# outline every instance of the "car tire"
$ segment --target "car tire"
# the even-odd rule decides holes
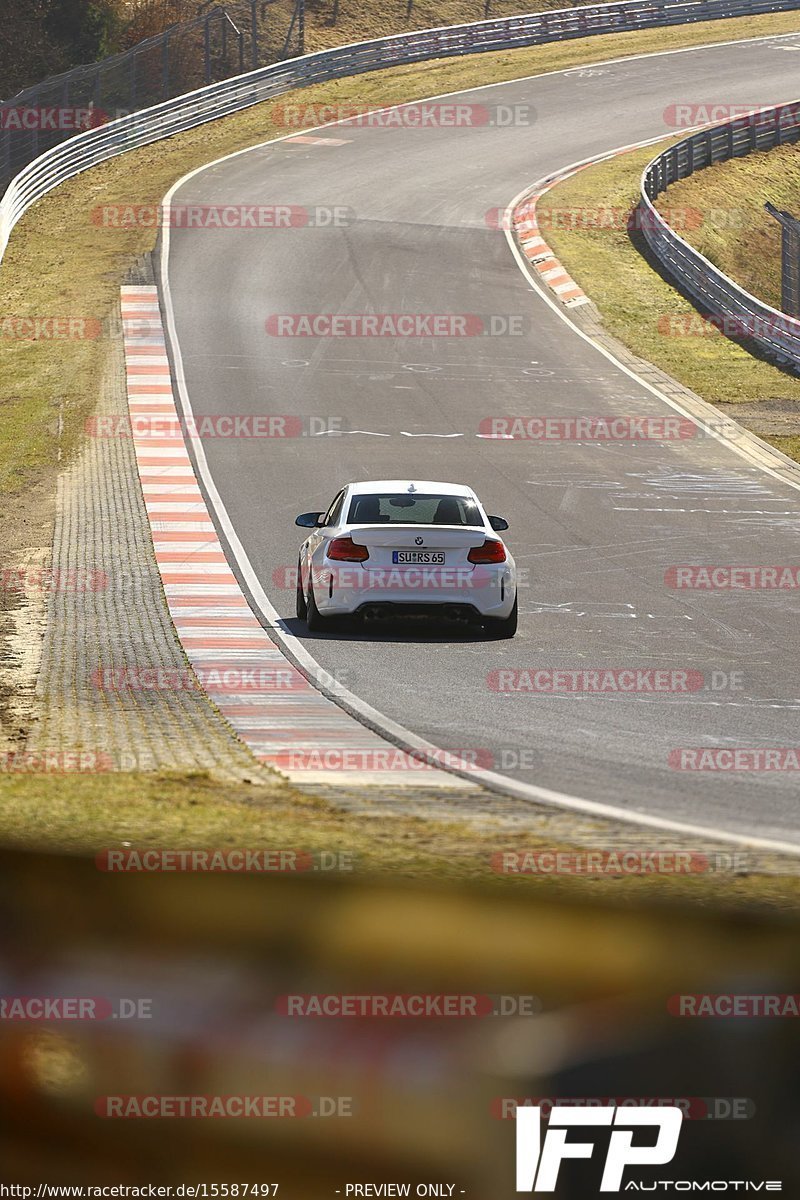
[[[326,628],[328,623],[326,618],[319,612],[314,595],[313,584],[309,578],[309,587],[306,602],[306,619],[307,627],[310,632],[319,632]]]
[[[487,625],[487,632],[490,639],[495,640],[507,639],[514,637],[517,631],[518,623],[518,603],[516,595],[513,606],[508,618],[492,619]]]
[[[297,575],[296,602],[296,615],[299,620],[307,620],[307,603],[303,588],[301,562],[298,558]]]

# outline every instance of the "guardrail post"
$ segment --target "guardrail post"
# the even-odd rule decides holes
[[[765,203],[765,210],[781,224],[781,307],[783,312],[795,317],[800,317],[800,220],[791,216],[788,212],[778,209],[770,203]]]
[[[169,96],[170,74],[169,39],[169,32],[166,32],[162,46],[162,98],[166,100]]]
[[[258,14],[257,10],[258,0],[251,0],[251,62],[254,69],[258,67],[259,63],[259,46],[258,23]]]
[[[10,132],[4,129],[0,134],[0,187],[4,187],[12,172],[10,153]]]

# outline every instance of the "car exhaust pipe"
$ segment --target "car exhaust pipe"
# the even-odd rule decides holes
[[[443,614],[444,618],[447,622],[461,624],[467,624],[469,619],[467,612],[463,609],[456,606],[446,606]]]
[[[372,605],[366,607],[363,611],[364,619],[368,621],[376,621],[385,620],[386,616],[385,610],[380,605]]]

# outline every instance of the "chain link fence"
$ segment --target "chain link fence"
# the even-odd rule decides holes
[[[298,35],[298,20],[286,18],[270,0],[247,0],[226,5],[208,5],[193,19],[177,24],[117,55],[53,76],[0,104],[0,194],[18,171],[34,158],[74,134],[275,61],[302,51],[302,37]]]

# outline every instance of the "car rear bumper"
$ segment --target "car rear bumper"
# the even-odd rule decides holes
[[[319,611],[327,615],[371,615],[424,616],[454,619],[454,610],[462,610],[468,619],[479,620],[490,617],[505,618],[511,613],[515,597],[514,582],[504,581],[495,587],[484,587],[478,591],[466,589],[443,592],[414,594],[407,591],[389,592],[370,588],[349,590],[345,592],[334,590],[331,597],[324,587],[315,586],[315,597]]]

